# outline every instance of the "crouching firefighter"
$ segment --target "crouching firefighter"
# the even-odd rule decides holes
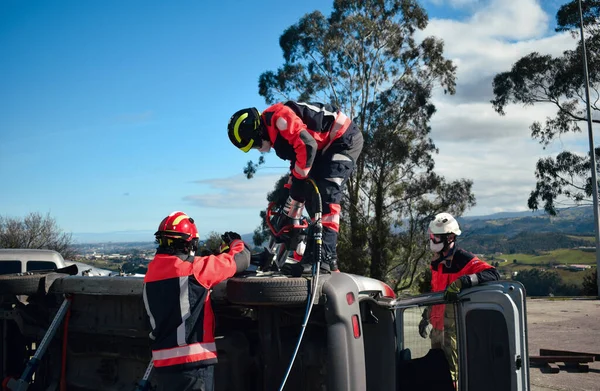
[[[444,291],[444,298],[448,301],[456,301],[458,295],[462,289],[469,288],[484,282],[495,281],[500,277],[496,269],[473,254],[464,250],[456,245],[456,239],[461,233],[458,223],[454,217],[448,213],[439,213],[429,225],[429,245],[434,255],[430,266],[431,270],[431,288],[432,292]],[[427,325],[432,324],[431,337],[432,348],[439,348],[443,349],[450,366],[452,379],[456,383],[458,376],[458,360],[454,306],[441,304],[426,308],[419,326],[419,333],[423,338],[427,338]]]
[[[285,218],[277,226],[282,227],[301,217],[305,204],[310,215],[314,217],[314,213],[317,209],[316,205],[312,204],[311,187],[305,184],[309,175],[315,182],[322,197],[323,252],[322,265],[325,272],[338,271],[338,262],[336,248],[339,229],[342,196],[345,185],[353,171],[363,147],[363,136],[357,126],[343,113],[336,107],[326,104],[289,101],[270,106],[261,113],[255,108],[242,109],[233,114],[228,123],[228,134],[231,142],[245,153],[254,148],[263,153],[269,152],[272,147],[281,159],[290,161],[290,174],[288,184],[289,193],[284,209]],[[316,261],[312,252],[308,251],[300,258],[295,253],[295,258],[300,261],[299,268],[293,268],[292,274],[310,273],[312,264]]]
[[[214,391],[214,365],[217,361],[217,351],[215,346],[214,331],[215,321],[210,299],[210,289],[222,281],[248,268],[250,261],[250,253],[238,234],[231,232],[225,233],[222,237],[227,246],[223,246],[224,252],[217,255],[194,256],[198,248],[199,236],[194,220],[182,212],[173,212],[162,220],[155,235],[158,246],[155,256],[149,265],[144,279],[143,300],[149,317],[152,330],[150,334],[153,364],[155,369],[154,376],[158,385],[158,390],[181,390]]]

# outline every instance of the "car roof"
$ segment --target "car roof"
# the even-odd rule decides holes
[[[16,257],[19,260],[24,260],[24,258],[35,258],[35,260],[41,261],[45,260],[59,262],[64,263],[64,260],[61,254],[53,250],[43,249],[0,249],[0,260],[15,260]]]

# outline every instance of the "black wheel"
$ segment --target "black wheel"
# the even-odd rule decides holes
[[[27,272],[27,274],[14,274],[0,275],[0,294],[33,295],[44,290],[45,279],[48,274],[57,273],[64,276],[69,275],[75,275],[79,272],[77,266],[74,264],[66,267],[50,270],[40,270],[31,272]]]
[[[36,294],[40,289],[42,281],[46,276],[42,274],[31,274],[29,275],[13,274],[7,275],[0,275],[0,294],[7,294],[30,295]]]
[[[311,281],[305,278],[290,278],[282,276],[275,277],[271,276],[257,277],[252,276],[244,278],[236,277],[232,278],[227,281],[227,297],[228,301],[235,304],[250,305],[292,305],[306,303],[310,289]]]

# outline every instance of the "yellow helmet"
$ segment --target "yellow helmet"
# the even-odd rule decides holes
[[[238,148],[247,153],[252,148],[260,148],[262,144],[261,133],[261,123],[260,112],[255,108],[248,108],[237,111],[230,119],[228,125],[228,135],[232,143]]]

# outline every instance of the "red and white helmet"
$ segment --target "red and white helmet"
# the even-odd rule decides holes
[[[189,242],[200,237],[196,226],[194,220],[181,211],[175,211],[163,219],[159,226],[158,231],[154,234],[158,238],[165,238],[178,239]]]
[[[429,233],[435,235],[444,235],[452,233],[457,236],[461,235],[461,231],[458,223],[454,217],[448,213],[440,213],[435,216],[433,221],[430,222],[429,227]]]

